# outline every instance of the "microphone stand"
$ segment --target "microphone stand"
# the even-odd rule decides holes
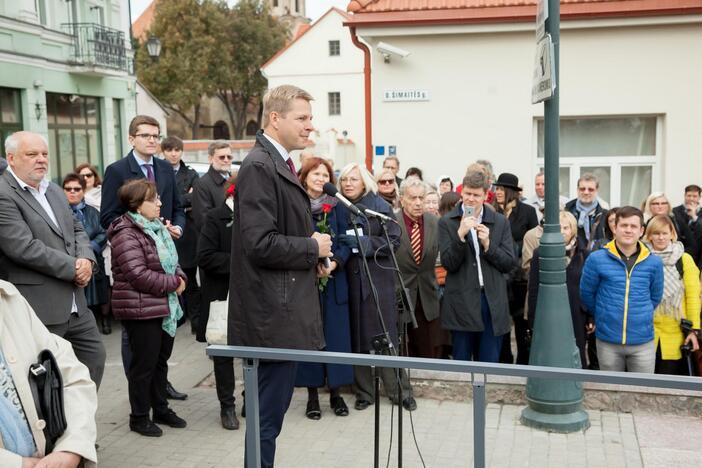
[[[354,235],[356,239],[364,270],[367,276],[372,293],[376,308],[378,320],[381,327],[382,333],[376,336],[372,339],[372,344],[375,354],[383,354],[383,351],[387,351],[390,356],[397,356],[397,352],[390,339],[384,319],[381,312],[379,299],[377,289],[373,281],[366,256],[366,252],[360,239],[358,228],[358,222],[361,217],[352,213],[351,212]],[[374,467],[379,468],[379,453],[380,399],[379,395],[380,385],[380,377],[376,366],[371,366],[374,383],[375,420],[374,437]],[[367,217],[363,216],[368,222],[368,229],[370,232],[370,221]],[[399,383],[399,371],[398,373],[398,385]]]

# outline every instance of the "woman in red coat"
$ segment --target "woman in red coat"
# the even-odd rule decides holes
[[[187,424],[169,408],[166,397],[167,361],[172,351],[177,321],[184,315],[177,298],[186,287],[185,275],[178,265],[178,258],[174,244],[166,227],[160,221],[160,202],[155,184],[145,179],[127,181],[118,191],[119,200],[127,212],[113,221],[108,229],[108,237],[112,246],[112,269],[114,281],[111,303],[115,317],[121,319],[128,335],[132,358],[127,375],[131,410],[130,419],[130,429],[142,435],[154,437],[162,436],[162,430],[154,423],[161,423],[177,428],[184,428]],[[153,409],[153,421],[149,416]]]

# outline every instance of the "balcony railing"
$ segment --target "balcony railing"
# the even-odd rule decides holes
[[[73,60],[76,64],[125,72],[133,74],[133,61],[127,54],[124,32],[94,23],[63,23],[62,27],[64,31],[74,37]]]

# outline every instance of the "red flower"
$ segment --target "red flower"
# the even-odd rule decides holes
[[[235,191],[235,184],[232,184],[232,185],[228,187],[227,192],[226,190],[227,195],[232,196],[234,195]]]
[[[323,213],[327,214],[331,212],[333,208],[333,205],[324,203],[322,206],[322,209]]]

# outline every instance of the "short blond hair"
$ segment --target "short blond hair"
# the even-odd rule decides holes
[[[577,235],[578,226],[577,221],[574,215],[568,211],[562,210],[559,213],[559,222],[567,222],[570,227],[574,237]]]
[[[377,195],[378,189],[377,184],[371,175],[366,168],[362,166],[357,163],[349,163],[341,169],[338,178],[337,182],[339,190],[341,190],[341,179],[347,177],[349,173],[353,171],[354,169],[358,169],[363,183],[365,188],[364,191],[364,196],[371,192]]]
[[[291,104],[295,99],[303,99],[309,102],[314,99],[309,93],[302,89],[293,85],[281,85],[266,92],[263,98],[263,108],[262,125],[265,129],[270,123],[270,113],[275,112],[284,116],[290,110]]]
[[[672,235],[671,237],[673,242],[677,241],[677,233],[674,225],[670,217],[666,215],[657,215],[649,220],[645,232],[645,238],[650,241],[653,234],[663,231],[666,226],[670,231]]]

